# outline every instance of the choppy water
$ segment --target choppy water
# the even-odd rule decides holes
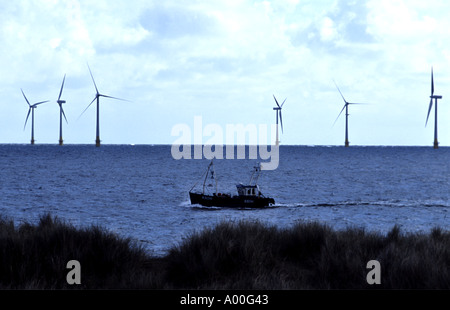
[[[49,212],[78,226],[97,224],[123,236],[135,238],[153,254],[162,255],[170,247],[177,244],[192,232],[225,220],[256,219],[262,222],[286,227],[300,220],[317,220],[339,229],[351,226],[363,227],[371,231],[385,232],[397,224],[405,231],[428,231],[436,225],[450,231],[450,148],[433,149],[429,147],[326,147],[280,146],[280,166],[275,171],[264,171],[258,181],[263,194],[276,198],[276,208],[258,210],[208,209],[190,206],[188,191],[200,179],[208,164],[209,160],[173,160],[170,146],[130,145],[105,145],[99,148],[89,145],[0,145],[0,214],[20,223],[24,221],[34,222],[44,213]],[[215,160],[215,169],[219,184],[219,191],[234,192],[236,182],[248,182],[256,160],[236,160]]]

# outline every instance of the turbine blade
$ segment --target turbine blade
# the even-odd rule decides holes
[[[99,94],[98,88],[97,87],[93,76],[90,68],[88,64],[87,64],[89,71],[95,87],[97,94]]]
[[[68,123],[66,116],[62,107],[61,105],[61,110],[63,117],[64,115],[64,120],[65,118],[67,125]]]
[[[368,105],[368,103],[352,103],[348,102],[347,104],[351,104],[364,105]]]
[[[21,91],[25,99],[29,106],[31,106],[29,102],[22,89],[21,90]]]
[[[431,97],[430,102],[430,103],[427,116],[425,127],[427,126],[427,124],[429,117],[432,107],[433,103],[433,99]]]
[[[27,121],[28,119],[32,108],[30,107],[27,114],[26,120],[24,126],[24,131],[27,123]]]
[[[99,94],[99,96],[107,98],[109,98],[123,101],[127,101],[129,100],[119,98],[106,95]]]
[[[334,125],[337,121],[344,110],[346,108],[347,104],[348,103],[344,104],[344,105],[338,116],[333,124],[333,127]]]
[[[282,103],[280,107],[281,108],[282,108],[284,104],[287,99],[287,97]]]
[[[334,80],[333,81],[341,96],[345,103],[347,104],[347,102],[344,97],[338,86]]]
[[[48,100],[44,101],[41,102],[35,103],[34,104],[30,106],[34,108],[35,107],[38,105],[48,102],[50,101]]]
[[[434,94],[434,81],[433,72],[433,68],[432,66],[431,75],[431,96],[435,95]]]
[[[90,103],[83,111],[78,118],[80,118],[85,112],[92,104],[97,98],[97,95]]]
[[[273,96],[278,107],[280,107],[280,106],[275,96],[273,94]]]
[[[66,75],[64,75],[63,81],[61,87],[59,95],[58,100],[59,101],[61,97],[64,85]]]

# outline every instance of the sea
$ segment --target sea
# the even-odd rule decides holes
[[[249,182],[255,167],[264,159],[214,159],[214,177],[204,175],[210,159],[173,159],[170,145],[103,145],[97,148],[93,145],[36,145],[2,144],[0,148],[0,216],[14,221],[17,226],[23,223],[36,223],[43,214],[50,214],[79,227],[100,226],[117,235],[131,239],[155,256],[163,256],[172,248],[179,245],[192,234],[225,221],[257,221],[282,228],[288,228],[297,223],[314,221],[329,225],[335,229],[358,228],[385,234],[396,225],[405,233],[427,232],[436,227],[450,231],[450,148],[377,146],[353,146],[346,148],[339,146],[280,146],[278,169],[261,171],[258,182],[261,191],[264,195],[275,199],[275,206],[263,209],[208,208],[190,204],[188,192],[194,185],[194,190],[203,190],[203,181],[207,191],[215,191],[216,181],[219,192],[236,194],[236,184]]]

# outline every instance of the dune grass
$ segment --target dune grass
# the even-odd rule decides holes
[[[192,234],[162,257],[152,256],[130,239],[122,238],[97,226],[79,229],[49,215],[44,215],[35,226],[27,223],[16,226],[11,220],[0,220],[0,288],[7,289],[219,289],[412,289],[450,289],[450,232],[437,228],[426,234],[403,234],[396,225],[386,236],[356,228],[338,231],[319,223],[299,223],[291,227],[282,229],[257,222],[225,222]],[[81,263],[81,285],[70,285],[66,283],[67,262],[74,259]],[[367,261],[376,259],[381,263],[381,285],[369,285],[365,279],[369,271],[366,267]]]
[[[450,233],[435,228],[429,235],[417,234],[401,234],[400,229],[396,226],[385,236],[355,228],[342,231],[335,231],[325,225],[314,223],[300,223],[288,229],[282,229],[265,226],[259,223],[240,222],[238,223],[222,223],[215,227],[193,235],[180,246],[171,250],[166,258],[170,265],[167,278],[176,287],[188,286],[194,288],[225,289],[361,289],[373,288],[424,289],[450,289]],[[381,263],[381,285],[368,285],[366,278],[370,269],[366,269],[367,262],[374,259]]]
[[[53,289],[68,288],[104,288],[109,287],[124,288],[133,287],[136,279],[136,274],[140,274],[142,270],[142,262],[148,259],[147,254],[129,239],[121,238],[108,232],[100,227],[94,226],[83,229],[77,229],[73,226],[49,215],[41,216],[37,226],[26,223],[16,227],[11,220],[0,220],[0,288],[38,289],[43,288]],[[65,278],[70,269],[65,268],[69,260],[78,260],[81,266],[82,286],[69,286]]]

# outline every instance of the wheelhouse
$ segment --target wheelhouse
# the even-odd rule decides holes
[[[248,185],[238,184],[236,185],[237,191],[239,196],[259,196],[260,194],[260,193],[258,185]]]

